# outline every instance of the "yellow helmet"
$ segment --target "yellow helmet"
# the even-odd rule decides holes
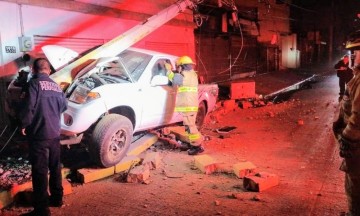
[[[191,64],[195,64],[189,56],[183,56],[179,58],[176,60],[176,65],[180,66],[179,65]]]

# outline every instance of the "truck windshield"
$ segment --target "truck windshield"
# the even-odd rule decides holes
[[[131,50],[126,50],[117,56],[120,57],[122,62],[125,66],[127,70],[127,71],[134,81],[138,81],[143,72],[150,61],[152,57],[152,56],[147,54]]]

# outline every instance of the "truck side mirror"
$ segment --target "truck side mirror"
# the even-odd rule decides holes
[[[152,79],[151,82],[151,86],[157,86],[168,85],[169,81],[168,77],[166,76],[159,75],[155,75]]]

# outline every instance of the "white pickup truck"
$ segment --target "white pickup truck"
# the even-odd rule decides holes
[[[167,77],[164,62],[171,62],[173,67],[177,56],[141,49],[129,48],[116,56],[89,60],[78,69],[75,77],[66,89],[65,93],[68,100],[68,108],[63,114],[61,121],[61,144],[68,145],[83,143],[87,145],[93,160],[100,166],[108,167],[117,164],[126,154],[135,133],[182,122],[182,116],[174,111],[176,95],[176,88],[172,86]],[[214,109],[218,94],[218,84],[199,84],[199,107],[196,124],[200,128],[207,114]],[[26,77],[20,76],[9,85],[6,103],[6,110],[11,118],[16,118],[16,107],[21,106],[20,96],[21,90],[20,80],[26,81]],[[62,60],[58,65],[63,64],[64,59],[54,56],[46,55],[55,66],[56,61]],[[57,47],[52,53],[58,54],[60,49]],[[82,142],[84,137],[91,139]],[[49,47],[49,52],[53,47]]]
[[[79,143],[86,134],[91,140],[85,142],[93,158],[100,166],[108,167],[118,163],[125,155],[132,141],[134,133],[164,126],[175,123],[182,122],[182,116],[174,111],[176,95],[176,91],[167,78],[164,63],[169,61],[173,66],[177,57],[172,55],[140,49],[129,48],[115,57],[100,58],[91,62],[81,69],[68,87],[65,93],[68,100],[68,108],[63,114],[61,124],[62,144],[68,145]],[[197,126],[201,126],[207,113],[213,110],[218,96],[218,86],[214,84],[199,84],[199,109],[197,117]]]

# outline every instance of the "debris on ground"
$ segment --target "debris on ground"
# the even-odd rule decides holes
[[[215,130],[219,133],[228,133],[233,130],[237,128],[233,126],[227,126],[223,127]]]
[[[130,171],[127,176],[127,182],[130,183],[143,183],[148,184],[149,182],[150,174],[150,170],[148,166],[146,165],[140,165],[130,170]]]
[[[18,158],[7,157],[6,159],[1,159],[0,162],[0,191],[7,190],[11,188],[13,184],[21,184],[31,180],[31,166],[28,160],[24,160],[22,157]]]

